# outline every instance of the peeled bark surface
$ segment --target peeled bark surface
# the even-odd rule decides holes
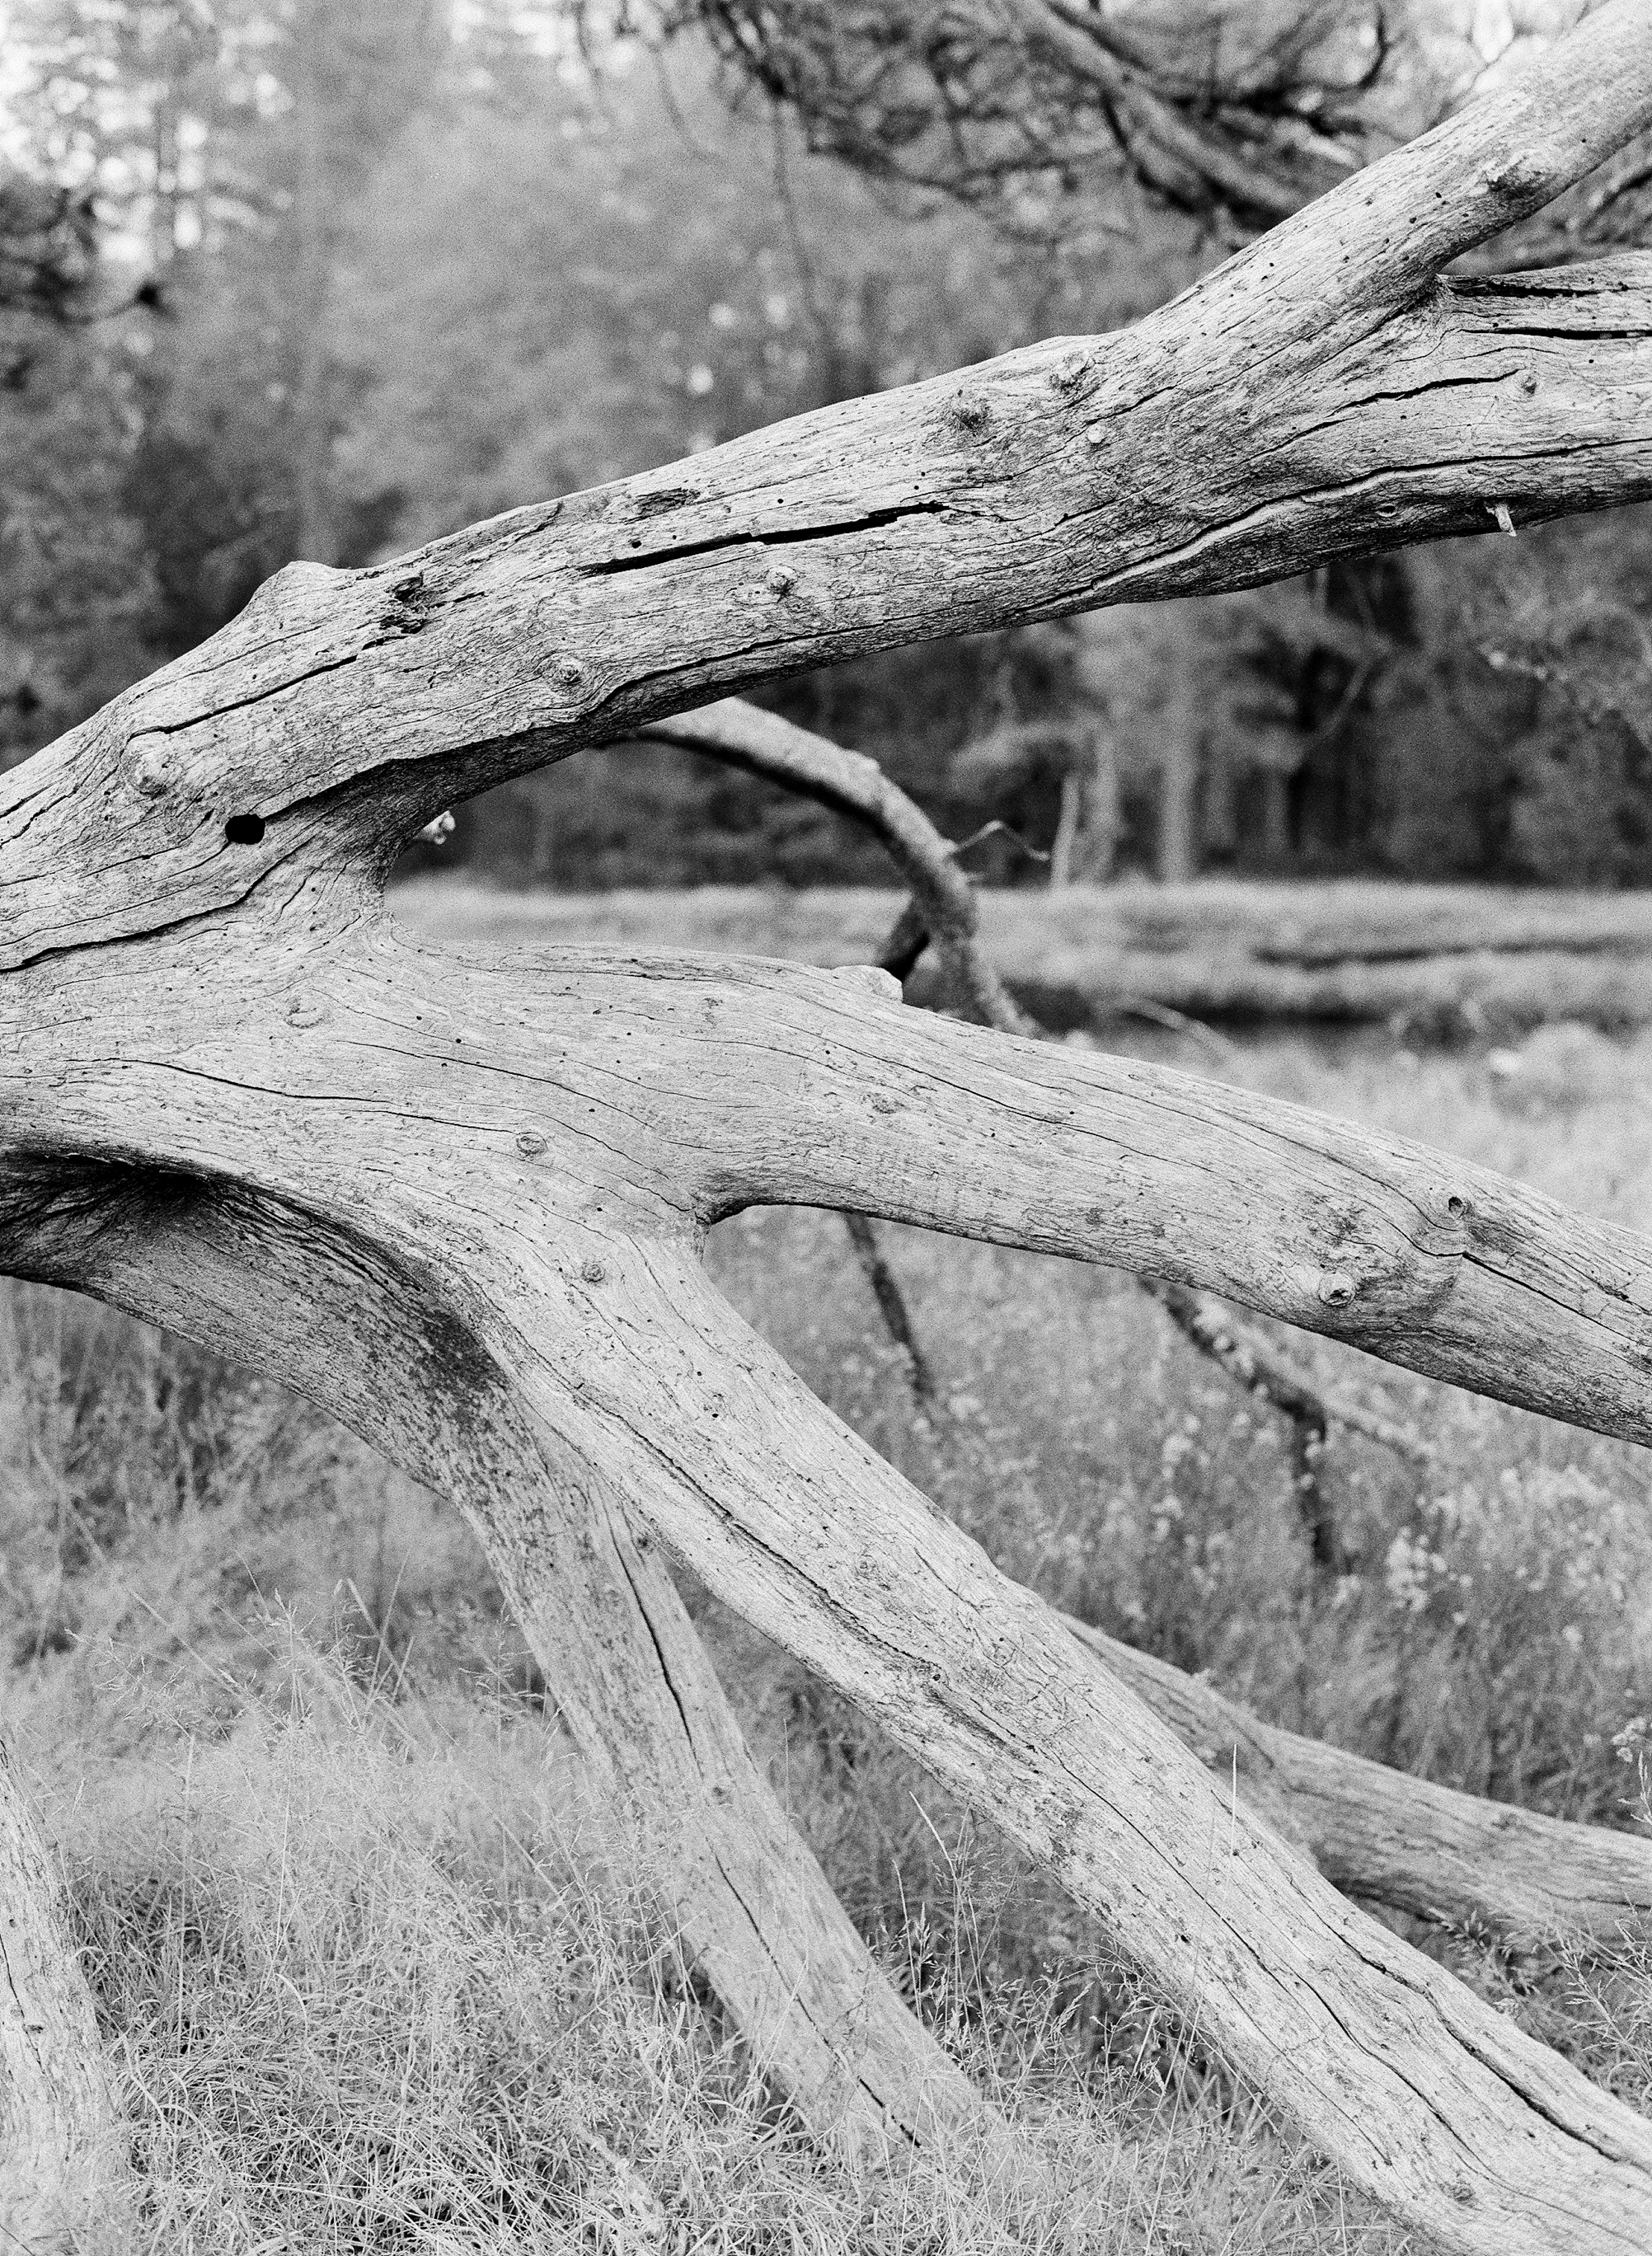
[[[59,1878],[0,1743],[0,2243],[39,2252],[39,2256],[72,2247],[112,2168],[115,2111],[91,1999],[61,1916]]]
[[[1134,333],[1060,345],[778,427],[678,468],[477,527],[390,568],[283,573],[233,625],[0,782],[0,1263],[147,1307],[146,1259],[180,1329],[220,1331],[391,1438],[395,1392],[452,1381],[487,1478],[450,1467],[524,1611],[550,1604],[508,1484],[535,1452],[554,1476],[532,1491],[578,1604],[628,1610],[623,1637],[593,1636],[565,1691],[565,1716],[636,1719],[649,1774],[725,1783],[739,1772],[708,1691],[671,1725],[659,1688],[685,1681],[667,1597],[626,1560],[652,1540],[853,1700],[1051,1867],[1269,2101],[1419,2232],[1472,2252],[1652,2249],[1652,2128],[1360,1913],[1233,1798],[1097,1657],[822,1407],[708,1288],[697,1256],[707,1224],[753,1202],[825,1204],[1121,1266],[1204,1290],[1600,1431],[1652,1441],[1652,1246],[1440,1156],[1165,1069],[1083,1055],[904,1010],[889,976],[619,950],[566,950],[527,969],[408,944],[381,907],[382,873],[416,827],[464,792],[762,675],[935,632],[1287,573],[1337,551],[1652,491],[1652,271],[1645,259],[1471,288],[1439,270],[1652,121],[1652,0],[1611,0],[1556,55],[1541,87],[1491,96],[1292,220]],[[169,1223],[206,1200],[238,1249],[214,1290],[163,1271]],[[828,1999],[789,2028],[800,2088],[854,2053]],[[866,2100],[904,2122],[922,2048],[889,2033]],[[704,1953],[751,1956],[735,1907],[708,1871]],[[316,1371],[305,1339],[334,1340],[355,1278],[362,1341]],[[861,1963],[816,1898],[798,1919],[836,1937],[846,1985]],[[478,1402],[511,1421],[511,1464],[496,1459]],[[697,1808],[690,1856],[717,1863],[715,1823]],[[769,1972],[754,1966],[747,1994],[761,2034]]]

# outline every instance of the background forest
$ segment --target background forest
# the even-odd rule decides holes
[[[13,762],[235,614],[263,577],[294,556],[353,566],[497,511],[680,457],[784,415],[963,364],[1049,333],[1106,329],[1160,303],[1231,247],[1222,227],[1073,180],[971,201],[888,183],[805,146],[804,128],[694,28],[650,16],[633,32],[571,5],[411,0],[17,0],[7,12],[0,235],[13,269],[0,332],[0,761]],[[954,835],[996,816],[1055,863],[1055,881],[1133,871],[1362,872],[1625,887],[1652,881],[1652,744],[1639,611],[1652,575],[1652,518],[1630,513],[1331,568],[1307,583],[905,652],[801,679],[773,697],[793,717],[875,754]],[[595,752],[463,811],[445,858],[499,879],[559,886],[882,878],[879,850],[822,813],[677,751]],[[1044,884],[1047,870],[1001,835],[973,864],[996,883]]]

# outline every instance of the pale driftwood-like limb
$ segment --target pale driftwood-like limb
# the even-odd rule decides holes
[[[1232,1780],[1241,1800],[1313,1861],[1332,1884],[1360,1900],[1473,1931],[1488,1931],[1518,1955],[1595,1948],[1608,1953],[1641,1942],[1652,1921],[1652,1843],[1643,1834],[1571,1822],[1462,1793],[1262,1722],[1211,1686],[1086,1625],[1072,1622],[1072,1632],[1153,1710],[1223,1786]]]
[[[125,694],[0,789],[0,851],[28,824],[37,845],[5,886],[1,967],[244,901],[264,879],[346,853],[373,859],[445,807],[530,766],[777,673],[948,631],[1290,575],[1333,555],[1486,529],[1500,500],[1518,522],[1652,494],[1652,441],[1643,407],[1652,366],[1652,257],[1475,283],[1444,279],[1446,264],[1551,198],[1652,120],[1652,0],[1610,0],[1554,53],[1538,81],[1516,81],[1320,199],[1134,328],[1104,338],[1056,340],[952,377],[819,411],[664,470],[502,518],[360,574],[297,565],[277,575],[230,627]],[[108,826],[143,835],[112,853]]]
[[[1431,1964],[1367,1921],[1211,1782],[1175,1739],[1093,1662],[1040,1602],[1016,1590],[874,1453],[797,1392],[784,1365],[708,1293],[690,1252],[656,1246],[611,1280],[622,1337],[648,1309],[651,1354],[603,1357],[550,1339],[546,1319],[563,1296],[551,1267],[523,1273],[516,1307],[500,1307],[493,1337],[526,1395],[571,1447],[617,1467],[649,1523],[707,1585],[793,1649],[1036,1854],[1116,1934],[1125,1923],[1157,1985],[1287,2112],[1332,2142],[1344,2167],[1450,2246],[1491,2252],[1652,2246],[1652,2126],[1601,2093]]]
[[[916,1333],[904,1297],[869,1219],[855,1212],[844,1215],[847,1234],[880,1310],[887,1331],[905,1358],[912,1392],[920,1405],[928,1405],[935,1392],[933,1377]]]
[[[86,1289],[299,1388],[412,1475],[449,1493],[469,1519],[542,1672],[570,1754],[575,1803],[602,1831],[602,1846],[641,1857],[643,1876],[733,2022],[813,2133],[875,2165],[966,2151],[992,2175],[1026,2178],[1033,2168],[1000,2118],[908,2011],[877,1967],[753,1761],[701,1643],[657,1551],[632,1533],[610,1482],[546,1447],[496,1369],[411,1269],[390,1262],[346,1230],[317,1230],[259,1198],[179,1181],[120,1184],[83,1177],[0,1186],[0,1214],[14,1216],[13,1257],[39,1277]]]
[[[227,631],[0,782],[0,1161],[19,1195],[0,1223],[0,1265],[23,1265],[46,1175],[96,1167],[91,1230],[115,1228],[122,1193],[246,1196],[285,1217],[305,1276],[324,1283],[329,1233],[418,1282],[432,1357],[493,1368],[547,1458],[608,1496],[1048,1863],[1218,2048],[1410,2227],[1474,2256],[1652,2250],[1652,2129],[1358,1912],[1246,1812],[1069,1632],[826,1414],[709,1290],[697,1259],[701,1230],[748,1202],[832,1205],[1158,1274],[1600,1430],[1652,1440],[1652,1248],[1456,1162],[1184,1075],[1012,1040],[898,1007],[882,979],[682,956],[564,951],[533,976],[399,942],[376,895],[392,854],[438,808],[490,781],[764,674],[934,632],[1285,574],[1336,551],[1583,506],[1651,491],[1652,266],[1643,260],[1469,289],[1441,269],[1652,121],[1652,0],[1609,0],[1532,88],[1501,92],[1325,198],[1131,333],[1039,351],[763,433],[684,466],[504,519],[369,573],[287,572]]]
[[[753,1199],[847,1206],[1094,1258],[1174,1266],[1248,1295],[1420,1361],[1473,1356],[1474,1376],[1618,1425],[1646,1421],[1641,1357],[1652,1340],[1652,1250],[1477,1172],[1168,1070],[993,1035],[885,1001],[858,975],[579,952],[548,960],[536,981],[408,946],[348,907],[307,982],[297,988],[264,919],[222,928],[216,946],[237,976],[210,1013],[186,932],[123,967],[121,1021],[106,1062],[76,1065],[67,1103],[128,1140],[140,1116],[158,1165],[217,1176],[237,1153],[285,1208],[360,1227],[360,1183],[371,1182],[373,1231],[454,1314],[445,1357],[471,1340],[512,1380],[531,1421],[624,1497],[713,1589],[847,1693],[1059,1871],[1224,2051],[1402,2212],[1464,2249],[1630,2248],[1652,2241],[1652,2134],[1358,1915],[1243,1824],[1237,1861],[1221,1849],[1234,1821],[1201,1768],[903,1481],[826,1415],[708,1294],[692,1254],[694,1223]],[[1600,1269],[1610,1255],[1622,1308],[1644,1304],[1637,1336],[1561,1305],[1550,1282],[1563,1263]],[[97,964],[56,998],[61,1041],[96,993]],[[1495,1299],[1484,1308],[1475,1243],[1496,1252]],[[242,1061],[249,1024],[276,1049],[265,1068]],[[32,1056],[49,1085],[54,1046],[43,1026]],[[310,996],[296,1026],[281,998]]]
[[[61,1915],[57,1874],[0,1742],[0,2244],[53,2256],[78,2245],[96,2203],[110,2191],[116,2171],[116,2111],[98,2034],[93,2003]]]
[[[880,953],[879,967],[904,980],[932,940],[947,962],[947,983],[981,1022],[1004,1032],[1041,1037],[1044,1032],[1013,999],[980,941],[975,895],[956,869],[953,848],[918,807],[874,762],[740,701],[727,700],[645,733],[745,768],[847,814],[880,839],[915,889]],[[1315,1562],[1324,1572],[1339,1572],[1346,1562],[1331,1509],[1318,1481],[1319,1462],[1332,1421],[1416,1462],[1428,1462],[1427,1444],[1400,1424],[1323,1391],[1308,1372],[1214,1299],[1183,1286],[1141,1279],[1192,1344],[1287,1420],[1291,1435],[1293,1488]],[[916,1390],[925,1399],[931,1391],[903,1301],[865,1216],[847,1216],[851,1237],[892,1336],[911,1358]]]

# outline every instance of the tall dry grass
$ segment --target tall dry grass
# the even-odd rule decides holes
[[[1383,2251],[1401,2245],[1141,1993],[1094,1926],[824,1688],[691,1591],[754,1741],[863,1931],[913,2005],[1020,2121],[1049,2167],[1043,2186],[982,2187],[964,2157],[908,2183],[880,2182],[805,2140],[724,2028],[672,1943],[669,1884],[566,1792],[553,1717],[475,1544],[454,1516],[299,1402],[86,1304],[18,1287],[0,1301],[0,1611],[6,1721],[60,1855],[130,2131],[135,2194],[101,2229],[110,2251],[822,2250]],[[1356,1570],[1332,1585],[1312,1574],[1276,1426],[1196,1357],[1143,1296],[1108,1274],[892,1230],[887,1239],[941,1388],[923,1420],[835,1217],[761,1213],[716,1231],[708,1257],[724,1285],[822,1394],[967,1524],[1008,1569],[1074,1611],[1213,1676],[1271,1717],[1456,1783],[1599,1822],[1645,1821],[1652,1751],[1652,1555],[1644,1456],[1313,1346],[1344,1389],[1377,1387],[1430,1435],[1430,1472],[1339,1437],[1325,1470]],[[1259,1045],[1229,1068],[1262,1086],[1449,1146],[1644,1227],[1652,1216],[1647,1053],[1552,1029],[1516,1062]],[[1473,1935],[1429,1939],[1469,1980],[1635,2104],[1652,2108],[1652,1973],[1642,1953],[1527,1974]]]

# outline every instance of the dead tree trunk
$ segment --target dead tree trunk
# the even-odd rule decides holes
[[[911,638],[1106,602],[1248,583],[1353,549],[1652,494],[1652,261],[1638,257],[1477,286],[1441,278],[1446,263],[1547,199],[1652,118],[1652,0],[1610,0],[1550,60],[1537,90],[1509,87],[1331,194],[1130,333],[1042,347],[952,378],[805,417],[678,468],[507,518],[362,574],[291,567],[228,628],[0,782],[0,1264],[125,1300],[306,1378],[293,1329],[400,1306],[400,1324],[361,1322],[358,1370],[311,1376],[364,1431],[383,1430],[406,1374],[480,1391],[549,1468],[531,1506],[560,1546],[658,1542],[1044,1859],[1268,2099],[1422,2234],[1483,2252],[1652,2249],[1652,2128],[1366,1918],[1244,1809],[1072,1633],[822,1409],[708,1287],[697,1255],[707,1223],[752,1202],[827,1204],[1159,1274],[1595,1429],[1652,1442],[1652,1247],[1481,1173],[1236,1090],[903,1011],[885,975],[590,949],[521,969],[408,945],[382,911],[381,878],[398,846],[443,807],[513,772],[770,673]],[[240,1250],[213,1297],[167,1275],[167,1221],[206,1205]],[[563,1712],[595,1719],[647,1659],[640,1638],[567,1654]],[[464,1490],[498,1557],[534,1540],[495,1473]],[[901,2111],[916,2049],[894,2038],[875,2089]],[[662,1730],[671,1667],[659,1656],[645,1714]]]

